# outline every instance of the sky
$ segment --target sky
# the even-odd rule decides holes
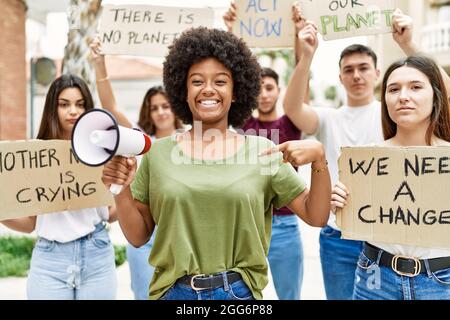
[[[46,56],[55,59],[62,58],[67,38],[68,25],[67,20],[67,15],[64,11],[57,13],[49,13],[47,16],[47,26],[31,21],[27,21],[27,31],[28,59],[32,56]],[[348,45],[355,43],[367,44],[367,37],[357,37],[353,38],[330,41],[321,41],[318,48],[311,68],[314,75],[312,86],[322,90],[330,85],[338,85],[338,66],[339,52]],[[150,1],[153,5],[203,7],[208,6],[216,8],[217,27],[223,26],[220,18],[227,8],[231,0],[152,0],[103,0],[102,4],[148,4]],[[155,58],[155,62],[161,61]]]

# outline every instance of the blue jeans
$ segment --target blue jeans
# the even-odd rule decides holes
[[[254,300],[253,296],[250,290],[243,280],[239,280],[231,284],[228,284],[225,274],[227,272],[223,272],[224,280],[224,286],[213,289],[208,289],[196,291],[188,285],[178,282],[177,282],[169,289],[165,293],[159,300]]]
[[[272,236],[268,255],[268,259],[277,296],[281,300],[299,300],[300,296],[303,277],[303,251],[297,215],[274,215],[272,221]]]
[[[129,244],[127,245],[126,250],[127,258],[129,265],[131,280],[131,288],[134,294],[135,300],[147,300],[149,296],[149,285],[154,273],[154,267],[149,264],[149,257],[152,247],[154,239],[155,229],[151,238],[146,244],[138,248],[136,248]]]
[[[320,236],[320,254],[323,277],[326,294],[328,300],[348,300],[352,299],[353,291],[355,280],[355,272],[359,255],[362,250],[362,242],[358,241],[341,239],[341,232],[329,226],[325,226],[321,231]]]
[[[43,299],[54,300],[116,299],[117,280],[116,275],[114,250],[104,224],[100,223],[92,233],[70,242],[64,243],[38,238],[32,256],[27,282],[27,298],[33,300]]]
[[[379,261],[373,261],[369,259],[361,252],[358,262],[358,266],[356,272],[356,278],[353,299],[358,300],[450,300],[450,268],[437,271],[432,273],[427,266],[427,273],[421,273],[414,277],[401,276],[396,273],[389,267],[383,266],[379,266]]]

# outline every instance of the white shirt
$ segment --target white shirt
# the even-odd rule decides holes
[[[394,244],[382,243],[370,241],[371,244],[380,248],[394,255],[400,255],[408,257],[414,257],[420,259],[429,259],[433,258],[450,256],[450,250],[446,249],[442,249],[421,247],[415,246]]]
[[[52,240],[64,243],[72,241],[87,235],[95,230],[95,226],[102,221],[107,221],[109,218],[109,212],[107,207],[99,207],[97,208],[89,208],[72,211],[65,211],[38,215],[36,221],[36,232],[37,236],[42,237],[48,240]]]
[[[339,180],[338,165],[338,159],[340,155],[340,148],[346,146],[360,146],[377,144],[381,144],[384,140],[382,132],[381,113],[381,105],[379,101],[375,101],[366,106],[356,107],[343,106],[337,109],[327,108],[315,108],[319,117],[319,128],[317,134],[317,139],[323,143],[325,150],[332,182],[332,186]],[[397,255],[397,254],[409,257],[415,257],[419,259],[428,259],[446,256],[450,256],[450,250],[446,249],[428,248],[415,246],[374,242],[370,243],[392,254]],[[336,216],[331,212],[328,224],[329,226],[339,230],[336,224]]]
[[[314,108],[317,112],[319,119],[319,126],[316,135],[317,139],[324,145],[326,157],[328,161],[329,170],[331,177],[331,181],[333,186],[339,181],[338,164],[338,159],[340,155],[340,148],[347,146],[360,146],[372,144],[378,144],[384,141],[382,132],[381,115],[381,103],[375,100],[367,106],[351,107],[345,105],[339,108],[328,108],[318,107]],[[339,230],[336,224],[336,219],[335,214],[331,213],[328,223],[329,226]]]

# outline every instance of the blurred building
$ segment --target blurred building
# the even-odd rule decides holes
[[[67,14],[69,0],[0,0],[0,65],[0,140],[17,140],[35,137],[38,130],[48,86],[42,86],[36,83],[30,88],[31,73],[30,68],[30,59],[44,56],[48,57],[56,63],[56,76],[60,76],[62,51],[53,48],[65,46],[67,30],[58,30],[64,33],[63,44],[55,43],[54,37],[49,37],[49,31],[54,32],[55,25],[51,25],[49,14],[57,12]],[[153,62],[149,59],[134,57],[111,56],[107,58],[107,66],[118,106],[125,112],[131,121],[137,121],[139,109],[146,91],[150,86],[161,84],[162,78],[162,66],[160,61]],[[99,106],[97,94],[94,98]]]
[[[0,0],[0,102],[0,140],[9,140],[24,139],[26,136],[26,81],[25,58],[25,36],[26,4],[24,0]]]

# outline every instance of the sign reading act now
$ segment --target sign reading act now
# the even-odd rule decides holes
[[[71,210],[109,205],[113,203],[111,194],[101,182],[102,167],[89,167],[77,162],[75,157],[70,148],[70,141],[58,140],[32,140],[30,141],[8,142],[0,142],[0,184],[2,188],[0,195],[0,220],[15,218],[58,211]]]
[[[438,248],[450,248],[450,147],[410,147],[406,148],[380,147],[347,147],[341,149],[342,153],[339,162],[339,172],[340,180],[348,189],[350,193],[346,206],[337,213],[337,223],[342,230],[342,238]]]

